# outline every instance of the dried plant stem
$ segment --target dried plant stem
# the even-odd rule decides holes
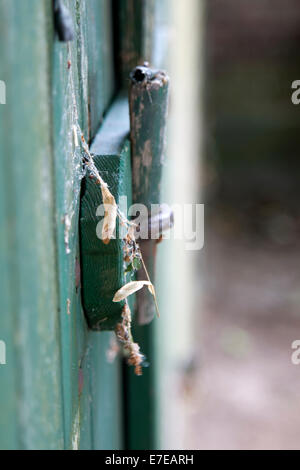
[[[155,305],[157,314],[157,317],[160,318],[160,314],[158,304],[155,290],[150,278],[149,274],[143,259],[142,253],[140,253],[140,257],[142,265],[146,275],[147,279],[151,284],[153,286],[153,290],[152,294],[154,298]]]
[[[144,360],[144,356],[140,352],[140,348],[138,344],[133,341],[131,330],[131,312],[129,307],[127,301],[123,309],[122,318],[122,323],[118,323],[116,327],[116,336],[123,346],[124,351],[127,358],[127,363],[130,365],[135,367],[135,374],[139,376],[142,375],[142,363]]]

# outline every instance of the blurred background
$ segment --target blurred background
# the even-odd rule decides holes
[[[72,41],[60,42],[53,21],[53,2],[49,0],[0,0],[0,80],[7,84],[7,105],[0,105],[0,337],[7,345],[7,365],[0,365],[0,449],[300,449],[300,368],[291,363],[291,343],[300,338],[300,263],[299,106],[291,104],[292,82],[300,79],[299,55],[300,37],[300,0],[76,0],[59,0],[68,10],[76,30]],[[205,245],[201,251],[187,251],[185,240],[167,240],[158,245],[156,286],[161,316],[149,326],[135,328],[150,365],[136,378],[118,354],[113,332],[90,332],[81,304],[79,222],[82,169],[82,155],[73,136],[78,124],[91,144],[121,90],[127,94],[129,70],[146,60],[169,73],[171,80],[166,163],[162,183],[164,204],[205,204]]]
[[[299,207],[299,108],[291,103],[291,84],[299,75],[300,4],[295,0],[211,0],[204,2],[188,1],[183,8],[171,1],[180,11],[173,21],[170,51],[175,51],[173,67],[178,67],[172,75],[174,87],[178,86],[172,97],[171,113],[183,116],[181,122],[171,123],[170,159],[176,159],[176,169],[182,164],[187,166],[185,197],[205,203],[205,248],[198,254],[185,253],[184,265],[188,266],[190,277],[185,273],[173,280],[173,289],[185,289],[184,301],[179,304],[169,299],[170,312],[168,319],[172,338],[185,337],[167,363],[173,373],[166,371],[162,410],[173,408],[168,418],[174,425],[165,427],[164,442],[173,447],[175,443],[188,448],[215,449],[296,449],[300,448],[299,427],[300,376],[296,366],[291,363],[291,344],[299,335],[300,305],[299,284],[300,278],[299,249],[300,212]],[[173,247],[172,257],[178,260],[180,249]],[[173,198],[180,186],[175,178]],[[166,386],[173,379],[172,395]],[[176,312],[176,327],[170,322]],[[181,138],[185,141],[182,145],[175,142]],[[188,321],[193,327],[186,332]],[[196,34],[199,46],[193,44]],[[194,159],[198,150],[199,160]]]

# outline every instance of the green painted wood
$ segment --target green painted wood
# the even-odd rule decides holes
[[[87,176],[85,180],[84,192],[81,202],[81,217],[80,222],[81,244],[82,279],[82,292],[83,304],[90,328],[100,330],[114,329],[121,319],[124,302],[114,303],[112,300],[116,292],[127,282],[124,274],[123,245],[124,230],[120,232],[121,228],[118,219],[115,238],[106,246],[99,237],[101,230],[100,221],[103,219],[104,209],[100,215],[99,207],[103,204],[101,190],[98,184]],[[128,139],[129,127],[128,102],[126,98],[121,97],[112,106],[91,148],[96,166],[101,176],[105,180],[117,203],[123,212],[121,202],[125,195],[128,199],[126,206],[131,203],[131,174],[130,151]],[[99,231],[97,236],[97,225],[100,229]]]
[[[91,407],[91,422],[93,438],[92,448],[96,450],[107,449],[122,449],[124,445],[123,408],[124,390],[120,358],[116,358],[112,364],[108,360],[107,355],[115,341],[115,333],[109,332],[103,332],[100,334],[97,332],[91,332],[91,352],[94,357],[101,358],[100,363],[98,368],[92,368],[90,372],[91,380],[91,395],[97,397],[97,401],[93,400]],[[101,341],[98,340],[101,335]]]
[[[143,67],[133,72],[129,92],[133,175],[133,202],[139,204],[144,204],[150,210],[152,204],[160,204],[160,186],[164,151],[169,81],[165,74],[155,72]],[[155,352],[155,330],[153,324],[147,325],[153,318],[155,313],[155,307],[152,296],[145,290],[137,293],[137,304],[136,309],[139,324],[134,326],[133,332],[135,340],[139,344],[149,363],[149,367],[143,369],[143,377],[136,377],[131,371],[127,372],[128,399],[127,408],[128,417],[127,446],[131,449],[155,449],[157,432],[157,387],[156,376],[158,368]],[[155,270],[156,240],[141,240],[140,245],[144,260],[152,280],[154,280]],[[138,279],[145,279],[145,274],[142,269],[138,273]]]
[[[52,36],[50,19],[52,15],[50,2],[37,0],[21,1],[13,0],[9,2],[0,0],[0,46],[1,78],[7,83],[7,104],[0,107],[0,122],[1,193],[1,211],[4,218],[1,224],[1,247],[6,251],[1,256],[1,278],[0,293],[1,303],[0,334],[4,334],[8,349],[8,362],[0,372],[0,413],[1,417],[0,432],[0,448],[59,449],[64,447],[61,387],[60,345],[60,332],[56,275],[53,178],[52,169],[50,90],[50,59],[49,46]]]
[[[72,15],[76,29],[76,39],[68,45],[58,42],[53,33],[51,0],[0,0],[0,80],[5,80],[7,87],[7,104],[0,107],[0,160],[3,168],[0,177],[0,296],[1,300],[0,339],[7,343],[7,365],[0,367],[0,449],[53,449],[122,447],[121,422],[122,411],[120,373],[120,363],[108,364],[106,354],[110,346],[110,335],[95,335],[89,331],[81,306],[79,268],[80,264],[78,231],[82,165],[82,153],[74,147],[73,125],[79,123],[87,139],[92,138],[115,92],[113,76],[112,37],[112,22],[109,1],[86,0],[64,0]],[[110,395],[110,407],[106,402]]]
[[[15,281],[15,267],[13,263],[15,249],[14,232],[15,219],[14,208],[15,202],[12,198],[12,194],[7,177],[7,170],[11,173],[10,162],[6,157],[10,152],[10,143],[5,137],[9,126],[4,124],[9,119],[10,111],[7,105],[0,105],[0,159],[2,171],[0,173],[0,307],[1,311],[0,320],[0,340],[6,343],[6,357],[7,365],[0,365],[0,412],[1,416],[0,435],[0,450],[13,449],[19,444],[18,433],[18,416],[17,395],[19,385],[16,372],[18,358],[15,349],[16,335],[13,329],[17,319],[14,299]],[[9,59],[5,46],[8,42],[6,38],[7,30],[3,21],[4,17],[4,4],[0,3],[1,24],[0,33],[1,42],[0,47],[0,54],[1,64],[6,64]],[[12,70],[6,67],[1,70],[1,79],[8,83]],[[7,97],[12,95],[8,90]],[[10,12],[6,12],[7,18]]]
[[[169,78],[164,72],[152,70],[146,67],[138,67],[132,70],[129,91],[130,117],[130,137],[132,149],[133,173],[133,199],[134,203],[141,203],[150,208],[152,204],[160,204],[160,189],[162,171],[164,159],[169,87]]]
[[[13,301],[14,284],[13,279],[14,275],[11,262],[13,250],[14,250],[11,236],[12,226],[12,219],[9,215],[10,209],[6,203],[7,189],[5,181],[6,177],[4,171],[1,171],[0,176],[0,267],[0,299],[1,312],[0,323],[0,341],[4,341],[6,346],[6,357],[7,365],[0,365],[0,408],[1,414],[0,437],[0,449],[14,449],[18,444],[18,427],[17,423],[18,419],[17,400],[17,358],[15,352],[15,341],[14,328],[16,317],[14,312]],[[5,162],[3,157],[7,154],[8,149],[3,138],[4,126],[0,125],[0,136],[1,146],[0,160],[3,169]],[[0,106],[0,122],[3,123],[3,110]],[[10,224],[6,223],[10,220]]]
[[[80,5],[73,2],[64,2],[71,12],[76,29],[76,39],[67,45],[55,40],[53,48],[53,133],[55,164],[56,214],[58,260],[59,274],[61,337],[63,380],[64,422],[65,448],[71,448],[74,444],[80,403],[78,389],[79,368],[85,351],[88,332],[81,309],[80,300],[80,288],[76,282],[76,270],[78,275],[79,255],[78,224],[80,201],[81,180],[83,175],[82,166],[82,156],[80,151],[75,149],[72,128],[78,121],[85,134],[88,128],[88,107],[84,97],[87,93],[87,62],[86,55],[82,57],[82,45],[84,41],[84,27],[86,19],[85,5],[83,1]]]
[[[89,65],[88,70],[88,99],[90,118],[90,137],[94,138],[101,124],[104,112],[108,109],[116,89],[116,83],[114,67],[113,39],[112,12],[112,0],[88,0],[87,5],[87,18],[88,24],[86,41],[87,43],[87,52]]]
[[[110,51],[111,47],[112,21],[107,1],[88,0],[74,2],[70,0],[65,2],[73,16],[76,27],[76,40],[68,45],[55,41],[53,51],[53,113],[54,127],[53,131],[55,152],[57,244],[59,265],[59,272],[62,358],[63,376],[64,422],[65,448],[77,448],[84,449],[101,448],[109,443],[116,448],[122,447],[122,436],[114,431],[121,418],[122,404],[117,392],[111,395],[111,407],[108,413],[106,402],[101,400],[99,393],[100,383],[102,393],[108,395],[111,390],[120,390],[119,361],[108,365],[105,352],[110,346],[108,336],[93,335],[89,330],[81,305],[80,280],[79,225],[80,195],[83,174],[82,167],[82,153],[79,147],[75,148],[73,133],[73,125],[79,124],[87,140],[93,137],[114,92],[113,71],[113,61]],[[97,409],[97,422],[93,416]],[[103,440],[104,428],[107,432]]]
[[[76,37],[70,45],[59,43],[54,36],[52,22],[52,0],[0,0],[0,73],[7,84],[7,105],[0,107],[0,157],[2,165],[0,196],[0,242],[1,252],[0,287],[1,309],[5,314],[0,317],[0,338],[6,340],[8,365],[0,367],[0,398],[0,448],[24,449],[123,448],[122,415],[123,399],[119,360],[109,365],[106,354],[110,346],[111,333],[94,333],[89,331],[81,304],[80,287],[79,214],[82,177],[82,152],[74,146],[73,126],[79,123],[88,141],[92,139],[116,91],[113,66],[111,5],[109,0],[63,0],[74,20]],[[155,365],[152,360],[151,326],[142,331],[136,330],[136,337],[151,363],[143,378],[132,378],[128,400],[128,442],[131,447],[151,447],[155,434]],[[135,2],[138,9],[134,12],[135,24],[139,24],[137,15],[144,15],[140,37],[150,30],[144,9],[139,11],[139,2]],[[139,62],[150,57],[143,51],[139,55]],[[130,185],[124,182],[124,192],[130,192]],[[122,25],[131,17],[129,8]],[[148,49],[143,38],[141,51]],[[133,5],[130,0],[126,8]]]
[[[128,87],[128,80],[131,70],[138,65],[142,65],[146,61],[152,62],[153,31],[154,17],[154,12],[155,0],[114,0],[117,29],[117,59],[119,66],[121,82],[124,87]]]
[[[154,323],[147,325],[139,326],[135,321],[133,329],[133,335],[134,339],[140,346],[142,351],[145,356],[145,360],[148,364],[148,367],[143,367],[143,376],[135,376],[132,370],[127,367],[126,372],[127,378],[126,382],[127,388],[127,395],[126,410],[127,420],[125,429],[126,445],[126,449],[137,450],[152,450],[157,448],[157,425],[158,421],[157,410],[158,397],[157,382],[157,376],[158,366],[156,353],[155,332]]]
[[[164,72],[152,70],[146,67],[138,67],[132,70],[129,91],[130,117],[130,136],[132,152],[133,178],[133,200],[135,204],[142,204],[146,206],[150,214],[152,205],[160,203],[161,182],[162,170],[164,163],[169,87],[169,78]],[[137,301],[138,319],[140,324],[146,324],[153,320],[156,311],[152,296],[146,289],[137,293]],[[147,239],[140,242],[144,260],[152,280],[154,282],[156,247],[156,240]],[[141,269],[138,273],[138,279],[143,280],[146,275]]]
[[[0,104],[0,160],[1,164],[0,181],[0,302],[1,311],[0,320],[0,339],[6,343],[6,355],[7,365],[0,365],[0,412],[1,416],[0,435],[0,449],[13,449],[19,444],[18,433],[18,411],[17,400],[18,386],[16,370],[17,359],[15,347],[16,337],[14,332],[17,316],[13,294],[14,290],[15,267],[13,263],[15,249],[14,232],[15,217],[13,208],[15,204],[13,199],[7,177],[7,170],[11,173],[10,162],[6,157],[10,152],[10,143],[5,137],[7,129],[11,127],[8,123],[11,115],[10,108],[6,105]],[[6,9],[3,0],[0,4],[0,36],[1,40],[0,47],[1,73],[1,80],[8,84],[13,71],[11,66],[3,66],[9,62],[9,57],[7,48],[8,42],[12,42],[12,38],[8,38],[8,24],[3,20],[9,18],[12,13]],[[6,99],[12,95],[8,88]]]

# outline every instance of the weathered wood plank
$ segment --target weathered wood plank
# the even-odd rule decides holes
[[[130,115],[130,137],[132,149],[133,171],[133,202],[145,204],[149,210],[152,204],[160,204],[160,199],[162,167],[163,169],[166,134],[166,124],[168,104],[169,78],[164,72],[153,70],[147,67],[137,67],[132,71],[131,76],[129,93]]]
[[[164,72],[152,70],[148,67],[140,66],[134,69],[131,74],[129,93],[130,115],[130,136],[132,152],[133,182],[133,203],[142,204],[147,208],[149,216],[153,216],[155,211],[159,213],[158,207],[152,207],[161,203],[160,199],[162,170],[164,163],[164,157],[167,121],[169,78]],[[137,293],[137,304],[138,320],[140,324],[146,324],[153,320],[156,311],[152,296],[148,290],[144,290]],[[148,230],[148,239],[139,240],[144,260],[153,283],[154,281],[156,249],[157,240],[150,239],[154,235]],[[141,269],[138,273],[138,280],[145,280],[145,273]]]
[[[80,54],[82,41],[82,23],[76,17],[76,13],[83,19],[83,11],[76,11],[74,2],[66,2],[76,25],[76,39],[72,43],[66,44],[55,41],[53,51],[53,134],[55,165],[57,248],[59,274],[60,300],[61,341],[62,361],[65,446],[69,449],[74,443],[73,434],[77,434],[75,429],[78,416],[79,403],[78,388],[79,364],[84,351],[86,331],[85,323],[81,314],[79,286],[76,287],[76,261],[78,270],[79,257],[77,229],[82,172],[81,153],[75,150],[75,146],[72,129],[79,122],[85,132],[88,126],[88,111],[87,104],[82,101],[87,84],[86,76],[87,72],[87,66]]]
[[[122,372],[120,360],[119,358],[108,360],[108,354],[112,349],[116,342],[115,334],[110,332],[103,332],[100,334],[92,331],[90,340],[91,356],[98,358],[97,367],[90,368],[91,384],[91,394],[98,399],[92,401],[91,408],[91,421],[93,437],[93,442],[92,446],[94,450],[107,449],[120,449],[124,448],[123,408],[124,390],[122,379]],[[95,360],[93,362],[95,366]]]
[[[102,121],[103,116],[110,104],[115,91],[116,84],[114,66],[113,39],[112,10],[112,4],[111,0],[89,0],[87,4],[88,24],[88,33],[86,38],[88,61],[88,98],[90,118],[90,138],[94,138]]]
[[[98,208],[103,204],[101,191],[99,186],[87,176],[85,180],[85,188],[81,203],[81,218],[80,223],[81,243],[82,279],[82,288],[83,304],[90,328],[97,330],[114,329],[121,319],[124,302],[114,303],[113,299],[114,295],[125,283],[123,253],[123,239],[119,220],[117,221],[116,236],[108,245],[104,244],[97,233],[97,226],[100,222]],[[106,182],[115,198],[117,204],[121,204],[122,198],[127,197],[127,205],[131,203],[131,168],[129,143],[127,137],[129,133],[129,123],[128,102],[126,98],[122,97],[115,102],[105,120],[90,150],[94,155],[94,162],[101,176]]]
[[[78,235],[81,185],[82,181],[82,154],[79,147],[75,148],[73,126],[79,124],[87,140],[93,137],[111,98],[114,89],[110,39],[112,20],[107,0],[99,2],[95,0],[76,2],[70,0],[65,2],[73,16],[76,27],[76,40],[68,45],[55,42],[53,53],[53,88],[54,150],[55,156],[57,244],[59,264],[60,308],[61,315],[64,415],[66,448],[90,449],[94,446],[98,448],[102,445],[102,441],[98,439],[97,426],[103,428],[109,425],[106,421],[106,403],[101,401],[96,388],[91,384],[100,382],[104,390],[109,390],[119,386],[117,373],[118,364],[106,365],[106,354],[100,356],[98,352],[109,348],[109,342],[100,335],[93,336],[88,329],[81,305],[80,270],[79,239]],[[120,403],[115,395],[112,399],[112,420],[118,422],[120,415]],[[117,448],[122,443],[109,432],[106,436],[106,442],[118,442]],[[96,409],[99,422],[95,423],[92,415]]]
[[[119,363],[107,364],[105,352],[109,347],[110,336],[92,335],[88,330],[81,306],[79,278],[79,253],[78,224],[82,169],[81,152],[74,147],[73,125],[79,123],[87,139],[93,136],[114,92],[111,40],[112,21],[109,2],[63,0],[72,15],[76,29],[76,39],[69,45],[55,41],[52,26],[52,0],[0,0],[0,79],[7,83],[7,104],[0,107],[0,159],[2,167],[0,178],[0,261],[0,295],[1,301],[0,336],[7,344],[7,366],[0,366],[0,449],[44,449],[122,447],[120,432],[121,408]],[[94,24],[90,23],[94,10],[97,17]],[[105,400],[109,395],[110,399],[109,412]]]
[[[127,400],[125,404],[127,420],[125,424],[126,448],[133,449],[153,449],[157,448],[158,398],[157,382],[158,370],[157,358],[155,352],[156,347],[155,338],[155,328],[153,324],[142,326],[135,324],[133,330],[134,339],[139,344],[149,363],[149,367],[143,369],[143,376],[139,377],[135,376],[131,370],[126,370],[126,375]],[[152,93],[145,88],[140,95],[135,96],[131,102],[131,127],[135,133],[140,128],[140,135],[133,135],[133,164],[135,168],[136,176],[133,176],[134,194],[134,202],[147,204],[159,203],[160,183],[160,158],[162,154],[163,140],[160,130],[165,128],[166,108],[160,106],[161,96],[157,95],[154,99],[158,98],[155,106],[151,109]],[[119,0],[120,16],[119,15],[121,40],[120,40],[122,80],[123,86],[127,88],[129,83],[129,75],[133,68],[147,60],[151,63],[152,59],[153,12],[154,2],[138,2],[134,0]],[[158,166],[152,175],[153,183],[149,184],[151,171],[147,171],[147,158],[144,159],[145,167],[143,161],[147,140],[149,148],[149,138],[154,146],[154,151],[159,157],[157,161]],[[154,272],[153,256],[149,256],[146,262],[152,273]],[[144,99],[147,104],[145,113],[138,112],[141,107]],[[150,15],[144,8],[148,6],[152,11]],[[162,89],[162,95],[167,94],[167,87]],[[153,304],[153,299],[149,297],[151,304],[147,302],[148,306]],[[154,314],[149,311],[149,318]],[[163,98],[164,106],[167,101]],[[133,14],[132,8],[136,8]],[[142,248],[143,254],[146,250]]]
[[[143,369],[143,375],[139,377],[134,374],[132,368],[127,368],[126,372],[127,376],[127,400],[126,404],[128,421],[126,423],[125,433],[126,439],[126,448],[136,450],[157,449],[157,408],[158,400],[157,377],[158,365],[155,351],[156,347],[155,336],[155,324],[139,326],[135,321],[132,333],[135,341],[139,344],[149,366]]]
[[[0,401],[1,426],[0,433],[0,447],[34,449],[63,449],[60,349],[56,275],[56,258],[55,254],[51,132],[50,91],[50,53],[49,48],[52,32],[49,20],[52,16],[50,2],[37,0],[27,1],[0,1],[0,52],[1,72],[7,84],[7,104],[0,108],[1,130],[0,148],[5,216],[1,229],[4,242],[9,247],[0,269],[8,275],[6,299],[0,320],[0,331],[7,332],[9,360],[4,373],[9,381],[1,383],[1,393],[5,394]],[[0,287],[1,291],[5,286],[5,281]]]

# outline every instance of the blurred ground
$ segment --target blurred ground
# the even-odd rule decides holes
[[[187,374],[185,388],[189,401],[189,416],[186,425],[186,447],[202,449],[300,449],[300,367],[291,364],[291,343],[300,337],[300,264],[299,157],[298,153],[299,109],[291,104],[290,94],[291,84],[298,75],[298,57],[300,9],[298,0],[287,0],[283,11],[281,0],[227,0],[210,0],[207,4],[206,136],[204,174],[201,185],[205,202],[205,247],[199,258],[199,288],[204,305],[198,310],[198,349],[192,374]]]
[[[201,270],[204,275],[204,310],[199,317],[198,331],[201,332],[194,376],[188,383],[189,407],[186,442],[186,448],[209,449],[300,449],[300,367],[291,364],[291,343],[296,339],[300,339],[300,294],[299,290],[300,276],[300,241],[293,231],[299,222],[299,218],[290,218],[290,224],[282,224],[274,231],[271,223],[265,226],[265,235],[243,231],[243,219],[240,212],[228,211],[224,205],[213,210],[206,220],[206,241],[200,264]],[[279,213],[277,217],[285,217]]]

